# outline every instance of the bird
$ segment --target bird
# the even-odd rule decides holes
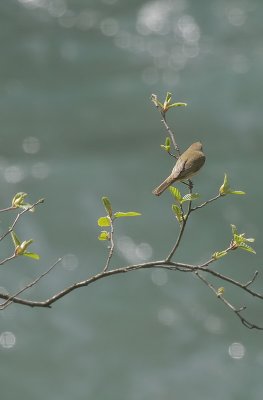
[[[190,146],[184,153],[180,155],[171,173],[159,186],[154,189],[152,193],[158,196],[162,194],[169,186],[175,182],[190,179],[193,175],[197,173],[204,164],[206,158],[202,150],[202,143],[199,141],[190,145]]]

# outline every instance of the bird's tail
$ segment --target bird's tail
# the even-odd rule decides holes
[[[173,178],[169,176],[169,177],[164,180],[159,186],[154,189],[152,193],[156,195],[157,196],[161,195],[174,181],[174,178]]]

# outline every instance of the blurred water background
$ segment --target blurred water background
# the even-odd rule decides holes
[[[0,198],[1,208],[8,206],[13,195],[20,190],[29,193],[31,202],[45,196],[46,202],[33,214],[27,214],[17,227],[17,233],[24,239],[35,238],[32,249],[41,255],[41,261],[20,259],[1,267],[1,290],[15,291],[43,272],[60,256],[65,256],[64,261],[24,297],[43,300],[66,286],[100,271],[105,263],[107,252],[104,244],[98,241],[97,218],[105,213],[99,198],[108,195],[115,209],[120,211],[137,210],[143,217],[117,222],[116,227],[116,253],[112,266],[163,258],[171,248],[179,228],[171,212],[172,199],[168,193],[157,199],[150,192],[171,170],[172,160],[159,148],[166,135],[158,114],[149,99],[152,92],[162,97],[171,90],[175,100],[187,102],[189,106],[169,113],[168,119],[182,149],[198,139],[203,142],[208,162],[195,180],[195,188],[204,200],[216,194],[226,171],[234,188],[246,191],[248,195],[227,197],[193,215],[177,257],[177,261],[198,263],[207,259],[215,251],[226,247],[231,239],[230,223],[236,224],[241,232],[256,238],[256,256],[240,251],[220,260],[215,269],[247,281],[256,269],[262,270],[262,148],[263,144],[262,127],[263,8],[261,0],[152,0],[9,0],[0,2],[0,121]],[[263,361],[262,333],[246,329],[233,314],[222,305],[204,285],[188,274],[149,270],[109,278],[68,295],[49,309],[34,309],[13,305],[0,313],[0,367],[1,397],[6,399],[55,400],[87,399],[164,400],[176,399],[217,400],[261,400],[263,395],[262,371]],[[225,285],[228,296],[237,305],[247,305],[249,318],[263,326],[263,305]],[[1,215],[1,233],[10,224],[11,216]],[[1,254],[10,254],[11,247],[6,238]],[[262,291],[262,277],[255,286]]]

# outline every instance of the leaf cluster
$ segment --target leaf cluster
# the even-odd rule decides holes
[[[116,219],[125,217],[129,217],[140,216],[141,214],[137,212],[133,211],[125,212],[113,212],[112,208],[111,203],[108,197],[102,197],[102,202],[107,213],[107,215],[99,218],[97,222],[99,227],[110,227],[113,225],[113,221]],[[111,233],[110,231],[102,230],[98,238],[100,240],[111,240]]]

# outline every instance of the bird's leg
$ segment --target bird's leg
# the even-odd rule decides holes
[[[178,160],[179,156],[178,156],[174,154],[169,151],[168,150],[168,154],[177,160]]]
[[[187,185],[190,190],[193,188],[193,184],[191,180],[189,178],[188,182],[182,181],[180,182],[186,185],[186,187]]]

